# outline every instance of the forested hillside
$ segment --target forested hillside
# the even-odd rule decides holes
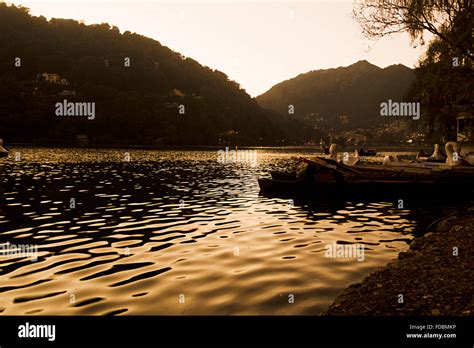
[[[380,117],[380,103],[389,99],[396,101],[403,100],[415,78],[414,71],[402,65],[394,65],[383,69],[364,61],[360,61],[352,65],[333,69],[311,71],[280,83],[258,97],[257,100],[261,106],[282,113],[288,113],[288,106],[293,105],[295,118],[323,126],[338,131],[359,128],[370,128],[388,120]]]
[[[0,3],[0,136],[8,142],[47,143],[55,142],[73,144],[80,138],[97,145],[130,144],[159,145],[207,145],[228,144],[263,145],[304,142],[305,136],[314,136],[291,117],[264,111],[236,82],[232,81],[222,72],[211,69],[162,45],[158,41],[130,32],[121,33],[119,29],[108,24],[88,25],[72,20],[32,17],[25,8]],[[55,104],[64,100],[71,102],[95,102],[95,118],[77,117],[56,117]],[[46,77],[37,75],[47,73]]]

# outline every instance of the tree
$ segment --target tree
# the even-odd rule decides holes
[[[474,71],[470,65],[459,62],[459,65],[454,64],[452,57],[456,57],[459,53],[459,50],[450,46],[444,41],[440,39],[435,39],[430,44],[425,54],[420,60],[419,65],[416,70],[416,81],[410,93],[410,97],[421,102],[424,115],[422,124],[428,129],[428,137],[434,140],[441,135],[446,135],[454,139],[454,135],[456,120],[456,108],[460,105],[469,105],[474,99]]]
[[[381,0],[377,1],[371,0],[365,0],[355,6],[353,11],[355,19],[361,24],[364,34],[370,38],[380,38],[394,33],[407,32],[410,36],[413,42],[424,44],[424,33],[429,32],[436,38],[444,42],[449,46],[457,49],[464,56],[472,62],[474,58],[472,50],[472,28],[474,0]]]
[[[428,131],[428,137],[433,140],[444,136],[453,137],[455,132],[456,116],[456,108],[460,105],[469,105],[473,99],[473,74],[472,63],[474,59],[472,48],[472,25],[474,0],[384,0],[376,1],[366,0],[354,7],[354,16],[361,25],[364,33],[367,37],[374,39],[383,37],[395,33],[408,32],[413,42],[424,44],[424,34],[431,33],[433,37],[426,52],[420,60],[416,72],[416,82],[409,93],[411,99],[421,102],[423,113],[422,122],[413,122],[413,127]]]

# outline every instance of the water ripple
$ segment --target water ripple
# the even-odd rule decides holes
[[[218,163],[216,151],[49,149],[18,148],[9,150],[21,152],[22,162],[15,162],[12,157],[0,161],[0,246],[27,245],[36,247],[36,255],[0,255],[0,313],[7,315],[29,314],[54,315],[189,314],[319,314],[344,287],[361,279],[405,249],[423,215],[420,209],[397,209],[393,202],[309,202],[260,196],[256,179],[272,170],[285,168],[294,156],[306,154],[293,151],[259,149],[257,166],[244,163]],[[334,243],[341,245],[364,245],[365,261],[325,257],[325,247]],[[129,152],[131,162],[122,161],[124,152]]]

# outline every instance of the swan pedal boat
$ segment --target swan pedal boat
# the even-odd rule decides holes
[[[474,187],[474,172],[471,167],[467,170],[460,167],[456,167],[444,170],[421,167],[400,166],[393,168],[387,168],[383,166],[359,166],[353,167],[342,164],[330,159],[318,158],[314,160],[302,159],[311,169],[305,173],[304,177],[298,177],[296,173],[280,172],[271,172],[272,178],[259,178],[258,183],[262,194],[275,193],[289,195],[307,195],[314,197],[334,198],[339,197],[373,197],[388,196],[402,198],[408,196],[422,199],[427,198],[435,198],[472,196]]]

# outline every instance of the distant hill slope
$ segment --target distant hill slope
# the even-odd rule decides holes
[[[106,24],[86,25],[73,20],[55,19],[48,21],[43,17],[32,17],[25,8],[0,4],[0,136],[9,142],[70,142],[87,137],[92,144],[153,144],[198,145],[234,144],[259,145],[275,144],[284,139],[289,143],[298,139],[301,127],[287,116],[277,115],[264,111],[236,82],[230,81],[224,73],[200,65],[197,61],[183,56],[162,45],[157,41],[129,32],[120,33],[119,29]],[[95,115],[93,121],[83,117],[57,117],[54,106],[65,99],[69,102],[95,102]],[[36,75],[47,72],[59,75],[59,81],[45,81]]]
[[[388,120],[380,118],[380,103],[389,99],[396,100],[402,100],[415,78],[414,72],[406,66],[400,65],[394,65],[383,69],[364,61],[360,61],[352,65],[333,69],[311,71],[273,86],[270,90],[256,98],[258,102],[262,107],[282,113],[288,113],[288,106],[293,104],[295,118],[312,122],[322,122],[335,129],[352,129],[360,127],[366,128]],[[339,116],[346,116],[342,120]]]

